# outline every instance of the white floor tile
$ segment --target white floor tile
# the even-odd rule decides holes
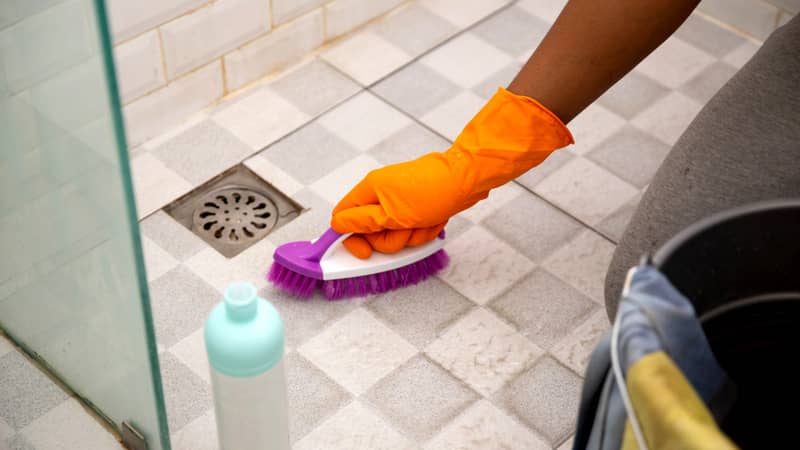
[[[201,378],[210,383],[209,365],[204,340],[204,329],[200,328],[170,347],[169,351]]]
[[[339,167],[329,174],[318,180],[310,186],[311,190],[333,205],[337,204],[346,194],[372,170],[379,168],[382,165],[368,155],[361,155]]]
[[[643,111],[632,120],[632,124],[643,131],[647,132],[669,145],[674,145],[702,107],[699,103],[678,92],[672,92]]]
[[[153,281],[179,264],[177,260],[146,236],[142,236],[142,243],[148,282]]]
[[[411,123],[411,119],[387,104],[369,92],[362,92],[338,107],[319,118],[318,122],[329,131],[335,134],[357,149],[363,151],[368,150],[380,142]]]
[[[415,447],[411,442],[396,431],[380,417],[356,400],[339,411],[332,417],[323,423],[293,446],[294,450],[344,449],[353,450],[409,450]]]
[[[370,388],[373,384],[416,354],[416,348],[380,322],[364,309],[357,309],[323,331],[296,350],[328,375],[355,395],[360,395]]]
[[[604,283],[606,273],[614,251],[614,245],[599,235],[588,229],[579,234],[572,240],[547,258],[542,264],[548,271],[565,281],[589,297],[600,303],[603,303]]]
[[[131,160],[131,169],[138,214],[140,219],[149,215],[192,189],[192,185],[187,181],[168,168],[159,160],[151,154],[144,153]]]
[[[471,91],[463,91],[458,95],[443,103],[424,115],[421,119],[422,122],[428,125],[451,141],[454,141],[466,125],[483,106],[486,102]]]
[[[83,409],[81,405],[74,399],[70,399],[49,411],[22,430],[24,437],[36,448],[42,450],[102,450],[123,449],[119,442],[99,423]]]
[[[503,6],[509,2],[509,0],[421,0],[422,5],[460,28],[465,28],[482,19]]]
[[[448,42],[421,58],[420,62],[439,73],[449,80],[463,88],[472,88],[504,68],[512,62],[512,57],[471,33],[465,33]]]
[[[411,56],[407,53],[371,31],[362,31],[329,49],[322,54],[322,58],[329,62],[353,78],[364,86],[370,85],[411,60]]]
[[[667,87],[675,89],[698,74],[715,61],[714,57],[678,38],[672,37],[666,41],[637,66],[636,70],[643,73]]]

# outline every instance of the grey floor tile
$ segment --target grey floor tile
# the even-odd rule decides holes
[[[143,234],[172,256],[179,261],[184,261],[209,246],[193,233],[163,211],[159,211],[141,221],[140,226]]]
[[[533,190],[536,186],[540,182],[549,175],[557,170],[574,157],[573,154],[565,149],[561,149],[552,153],[540,164],[517,178],[517,182],[529,189]]]
[[[249,147],[230,132],[209,119],[190,128],[157,147],[151,152],[168,167],[187,180],[196,185],[208,180],[214,176],[240,162],[253,152]]]
[[[723,62],[716,62],[688,82],[681,86],[680,91],[692,98],[704,104],[708,102],[717,92],[737,71],[733,66]]]
[[[168,352],[162,352],[159,356],[160,367],[167,411],[168,422],[171,434],[177,432],[192,421],[201,416],[213,405],[212,393],[210,385],[182,363],[172,354]]]
[[[471,221],[465,218],[460,215],[457,215],[450,218],[445,228],[446,234],[446,239],[450,240],[454,239],[465,232],[469,229],[474,225]]]
[[[592,150],[588,155],[590,159],[637,187],[642,188],[648,184],[670,150],[669,146],[649,135],[627,124],[625,127]]]
[[[423,64],[417,62],[411,64],[374,86],[371,91],[383,98],[393,105],[415,117],[420,117],[456,95],[462,90],[453,83]]]
[[[472,32],[481,37],[489,43],[515,57],[531,53],[538,45],[551,26],[543,20],[530,14],[518,6],[512,6],[477,25],[473,28]]]
[[[371,156],[383,164],[392,164],[412,160],[431,152],[439,152],[447,150],[451,145],[447,140],[416,123],[412,123],[381,142],[369,150]]]
[[[150,283],[150,294],[156,331],[158,340],[164,347],[169,347],[203,326],[208,314],[216,303],[221,300],[221,294],[189,269],[184,266],[179,266]]]
[[[583,323],[598,306],[589,298],[555,276],[542,269],[537,269],[509,291],[490,304],[491,308],[501,316],[518,327],[520,332],[542,348],[547,349],[564,337],[574,328]]]
[[[0,358],[0,417],[13,429],[18,431],[56,406],[62,403],[68,399],[68,395],[21,354],[15,350]]]
[[[745,42],[744,38],[709,21],[693,13],[674,34],[676,36],[693,45],[719,58],[724,56]]]
[[[551,445],[556,445],[567,438],[574,430],[578,409],[580,392],[582,383],[580,378],[548,356],[540,359],[534,366],[511,383],[497,395],[497,401],[527,424],[549,439]]]
[[[5,447],[1,447],[5,450],[41,450],[36,448],[33,444],[28,441],[23,434],[17,434],[8,440],[6,444],[8,445],[7,449]],[[0,442],[0,446],[5,443]]]
[[[580,231],[582,226],[572,218],[556,209],[532,194],[525,192],[502,207],[491,216],[482,222],[485,227],[521,252],[534,262],[540,261]]]
[[[304,209],[299,216],[287,224],[269,234],[266,238],[275,245],[279,246],[288,242],[299,241],[304,241],[316,239],[330,227],[331,215],[333,206],[324,199],[314,193],[309,189],[303,189],[293,196],[293,199],[302,205]]]
[[[500,86],[506,88],[519,72],[523,65],[522,63],[515,61],[488,78],[472,89],[472,91],[488,101],[496,92]]]
[[[293,443],[297,441],[349,402],[352,397],[343,388],[334,382],[311,363],[295,352],[291,352],[285,358],[289,412],[290,438]]]
[[[359,85],[323,61],[316,59],[270,84],[271,88],[279,95],[293,104],[302,111],[312,116],[318,115],[336,104],[357,93],[360,89]]]
[[[635,71],[631,71],[614,85],[598,99],[598,103],[606,107],[610,110],[628,119],[633,117],[657,100],[666,95],[669,90],[657,82],[645,75]]]
[[[355,309],[365,301],[361,299],[350,299],[342,301],[329,301],[319,296],[308,299],[298,299],[271,285],[267,285],[259,291],[259,295],[273,304],[280,313],[284,323],[287,345],[293,348],[297,348],[329,326],[338,319]]]
[[[457,31],[453,25],[416,3],[411,4],[374,25],[372,30],[385,39],[414,57],[432,48]]]
[[[358,154],[354,148],[317,123],[312,123],[264,150],[259,154],[304,184],[309,184],[319,179]]]
[[[393,330],[420,349],[437,337],[441,331],[468,311],[474,304],[443,282],[435,278],[430,278],[422,283],[414,286],[395,291],[375,297],[369,301],[368,308],[380,318]]]
[[[618,244],[626,228],[637,208],[642,196],[643,191],[616,211],[610,215],[597,225],[597,229]]]
[[[401,431],[419,441],[428,439],[477,399],[477,394],[462,384],[450,374],[423,356],[417,356],[382,380],[363,396],[365,400],[379,410]]]

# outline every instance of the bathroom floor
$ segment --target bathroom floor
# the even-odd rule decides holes
[[[329,302],[317,297],[305,302],[286,297],[263,280],[275,247],[288,241],[313,239],[327,228],[333,204],[370,169],[444,149],[498,86],[507,84],[548,29],[564,2],[535,0],[461,2],[456,10],[445,0],[421,0],[335,44],[277,77],[263,82],[194,117],[178,128],[130,151],[173,446],[177,450],[210,450],[218,448],[202,333],[203,322],[228,282],[251,281],[283,314],[288,338],[287,362],[292,440],[295,449],[516,448],[535,449],[570,448],[583,372],[595,342],[609,326],[603,306],[603,278],[616,242],[649,180],[670,147],[703,104],[757,50],[757,45],[694,14],[672,39],[569,125],[578,144],[553,154],[545,163],[515,181],[492,192],[488,200],[450,220],[446,248],[453,262],[441,275],[413,288],[363,299]],[[167,204],[240,162],[306,208],[304,213],[232,259],[224,257],[161,210]]]

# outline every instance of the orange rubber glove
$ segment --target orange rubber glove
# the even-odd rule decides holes
[[[557,116],[533,99],[516,95],[501,88],[466,126],[448,151],[430,153],[412,161],[391,165],[372,171],[347,194],[334,208],[331,225],[338,233],[355,233],[344,241],[345,247],[357,257],[366,258],[375,250],[385,253],[394,253],[408,246],[420,245],[434,239],[443,228],[450,217],[468,208],[488,196],[489,190],[514,179],[540,163],[552,152],[574,142],[570,132]]]

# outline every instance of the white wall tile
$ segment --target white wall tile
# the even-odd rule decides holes
[[[326,39],[331,39],[339,36],[365,23],[370,20],[391,10],[404,2],[404,0],[335,0],[325,5],[326,35]]]
[[[161,55],[161,48],[157,31],[153,30],[136,38],[115,47],[114,51],[116,64],[117,76],[120,87],[120,94],[124,104],[165,84],[165,80]]]
[[[221,0],[208,7],[203,8],[167,24],[161,27],[168,78],[172,79],[197,67],[231,50],[253,38],[271,29],[269,6],[267,0]]]
[[[227,86],[229,90],[238,88],[249,82],[297,61],[305,55],[321,45],[324,39],[324,33],[322,10],[316,10],[296,20],[275,29],[270,33],[224,56]]]
[[[299,16],[323,4],[325,0],[271,0],[273,19],[273,25],[277,25],[282,24]]]
[[[134,147],[174,126],[191,114],[212,103],[223,95],[223,85],[221,64],[218,60],[169,84],[165,87],[151,94],[141,98],[131,103],[124,108],[128,141],[130,146]]]
[[[119,42],[149,30],[172,19],[210,2],[208,0],[106,0],[114,41]]]
[[[765,39],[776,27],[779,10],[775,6],[760,0],[703,0],[699,6],[700,10],[759,39]]]

